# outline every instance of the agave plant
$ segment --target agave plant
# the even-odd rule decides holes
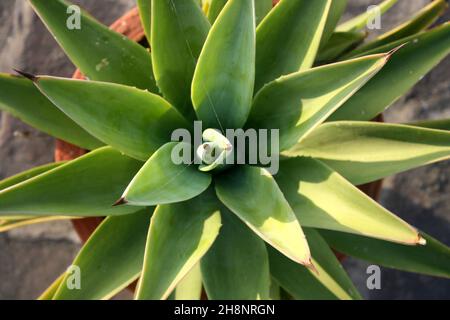
[[[203,289],[209,299],[276,299],[282,296],[297,299],[361,299],[333,250],[391,268],[448,278],[450,274],[450,249],[391,213],[356,187],[388,176],[450,157],[450,121],[444,120],[410,124],[390,124],[371,121],[404,94],[450,52],[450,23],[428,29],[447,8],[444,0],[435,0],[405,23],[374,40],[365,41],[364,27],[374,14],[367,12],[339,25],[347,0],[282,0],[272,9],[272,0],[137,0],[150,49],[108,29],[83,11],[79,30],[66,27],[68,3],[64,0],[28,0],[86,80],[78,80],[28,74],[0,76],[0,107],[39,129],[91,152],[74,160],[38,167],[0,182],[0,214],[3,230],[31,223],[63,218],[106,217],[83,247],[73,262],[81,271],[81,289],[69,290],[70,271],[61,275],[40,298],[45,299],[108,299],[138,279],[136,299],[199,299]],[[224,138],[225,129],[279,129],[279,150],[270,149],[271,154],[280,156],[279,172],[272,174],[263,164],[226,164],[223,160],[235,143]],[[204,126],[202,150],[170,138],[174,130],[182,128],[192,131],[195,119]],[[192,162],[177,164],[171,159],[175,149],[192,150]],[[388,0],[379,4],[383,13],[398,1]],[[200,164],[194,162],[195,153],[200,154]]]

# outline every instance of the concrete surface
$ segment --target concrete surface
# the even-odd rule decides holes
[[[78,239],[67,220],[29,227],[0,234],[0,299],[32,299],[38,296],[71,262],[80,246]],[[450,245],[450,162],[445,162],[415,170],[387,179],[382,196],[383,205],[419,228]],[[30,9],[25,0],[1,0],[0,5],[0,72],[10,72],[12,67],[18,67],[33,73],[70,76],[74,68]],[[6,114],[0,114],[0,179],[31,167],[52,161],[53,139],[31,128]],[[450,117],[450,99],[449,80],[450,58],[447,58],[439,67],[421,81],[419,85],[386,112],[386,119],[391,122],[401,122],[419,119]],[[450,298],[450,281],[385,269],[382,272],[382,291],[369,291],[365,286],[367,264],[349,258],[344,264],[365,297],[375,299]],[[83,6],[101,21],[108,24],[134,5],[134,0],[86,0],[74,2]],[[383,18],[380,33],[395,25],[426,4],[429,0],[400,0],[395,9]],[[354,14],[363,11],[371,4],[375,4],[380,1],[350,0],[350,12]],[[441,21],[449,21],[449,13]]]

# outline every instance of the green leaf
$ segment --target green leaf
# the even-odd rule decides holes
[[[447,4],[445,0],[436,0],[429,4],[416,14],[413,18],[390,31],[381,35],[374,40],[366,44],[351,52],[347,57],[353,57],[362,53],[370,50],[410,36],[416,34],[432,25],[443,13],[447,8]]]
[[[272,0],[254,0],[255,4],[255,14],[256,26],[258,26],[271,10],[273,6]]]
[[[10,113],[28,124],[46,133],[58,138],[87,149],[94,149],[102,146],[102,143],[93,137],[69,118],[42,95],[32,82],[27,79],[6,74],[0,74],[0,109]]]
[[[255,300],[260,299],[267,300],[269,296],[271,279],[270,279],[268,255],[264,242],[258,237],[232,213],[225,209],[221,209],[221,213],[223,226],[219,235],[214,244],[208,252],[202,259],[201,264],[201,268],[204,280],[205,289],[209,299],[214,300]]]
[[[5,232],[17,228],[33,224],[41,223],[50,221],[66,219],[70,219],[74,217],[50,216],[33,217],[21,216],[16,217],[12,216],[3,216],[0,220],[0,232]],[[66,162],[58,162],[56,163],[52,163],[36,167],[0,181],[0,190],[3,190],[7,188],[37,176],[60,166]]]
[[[126,214],[136,212],[137,208],[125,206],[112,208],[112,205],[141,166],[141,162],[131,159],[108,147],[104,147],[35,177],[15,185],[0,192],[0,216],[92,216],[105,216]]]
[[[176,288],[175,293],[175,300],[201,300],[202,290],[202,276],[200,266],[198,262],[179,283]]]
[[[424,165],[450,158],[450,132],[402,125],[361,122],[334,122],[325,124],[316,129],[303,141],[284,154],[290,156],[310,156],[324,162],[342,175],[353,184],[358,185],[370,182]]]
[[[216,22],[212,27],[200,56],[195,72],[192,87],[192,99],[198,118],[203,121],[204,127],[223,130],[242,127],[247,119],[250,110],[254,83],[255,39],[255,28],[254,5],[253,0],[229,0]]]
[[[428,120],[423,121],[419,121],[406,124],[406,125],[422,127],[432,129],[443,130],[450,131],[450,118],[448,119]]]
[[[364,41],[366,37],[366,33],[357,31],[358,32],[336,32],[332,34],[328,42],[324,46],[320,48],[319,53],[316,60],[321,63],[335,60],[348,51],[354,48]]]
[[[197,159],[202,159],[202,163],[199,167],[199,170],[203,172],[212,172],[213,170],[218,171],[225,169],[230,163],[234,155],[233,152],[232,143],[219,131],[215,129],[205,129],[202,135],[202,139],[204,143],[202,147],[196,150]]]
[[[51,163],[32,168],[32,169],[27,170],[18,174],[0,181],[0,190],[2,190],[29,179],[56,168],[62,165],[67,162],[54,162],[56,163]]]
[[[269,247],[270,266],[272,275],[281,286],[296,299],[305,300],[331,300],[340,299],[344,300],[361,299],[360,295],[347,274],[330,248],[318,232],[312,229],[305,229],[305,233],[310,243],[313,257],[313,262],[316,268],[316,272],[294,263],[274,250]]]
[[[270,294],[270,300],[282,300],[281,293],[281,288],[277,281],[272,277],[271,279]]]
[[[206,6],[207,15],[210,22],[214,23],[220,13],[228,0],[205,0]],[[258,25],[270,11],[272,8],[273,3],[272,0],[254,0],[255,4],[255,9],[256,25]]]
[[[450,278],[450,248],[428,235],[423,235],[427,242],[426,246],[405,246],[389,242],[344,233],[322,230],[320,232],[327,242],[338,251],[351,256],[391,268],[434,276]]]
[[[137,4],[141,21],[146,37],[148,43],[150,44],[151,42],[151,18],[152,14],[151,10],[152,4],[152,0],[136,0]]]
[[[213,24],[214,23],[226,4],[228,0],[206,0],[207,6],[207,16],[211,24]]]
[[[0,220],[0,233],[3,232],[10,231],[10,230],[30,225],[35,224],[43,223],[52,221],[61,220],[71,219],[75,217],[55,216],[43,216],[41,217],[34,217],[14,218],[10,219],[12,218],[3,219],[4,217],[3,216]]]
[[[369,10],[343,23],[337,27],[336,31],[341,32],[346,32],[357,31],[365,28],[367,24],[375,18],[378,13],[383,14],[396,4],[398,0],[386,0],[378,5],[379,10]]]
[[[184,143],[171,142],[164,145],[156,152],[152,156],[141,169],[133,179],[126,189],[122,197],[122,202],[133,205],[153,205],[173,203],[188,200],[200,194],[207,189],[211,182],[211,176],[198,170],[197,166],[193,164],[176,164],[173,155],[180,148],[191,150],[191,145]]]
[[[389,62],[378,75],[371,80],[348,101],[330,117],[329,121],[346,120],[371,120],[406,93],[428,72],[450,53],[450,23],[446,23],[438,27],[427,32],[407,38],[398,41],[365,53],[366,54],[373,54],[388,51],[401,45],[407,43],[405,47],[395,53]]]
[[[154,92],[158,92],[153,76],[150,54],[146,49],[128,38],[113,31],[98,22],[86,13],[82,12],[79,28],[72,28],[75,12],[69,9],[70,3],[63,0],[29,0],[36,12],[75,65],[91,80],[111,82],[134,86]]]
[[[381,54],[316,68],[282,77],[265,86],[255,97],[247,126],[253,128],[280,129],[280,151],[291,147],[308,134],[346,101],[384,66],[389,58],[390,54]]]
[[[54,295],[61,284],[65,276],[64,272],[38,297],[38,300],[52,300]]]
[[[320,162],[310,158],[293,158],[283,161],[276,179],[281,189],[295,213],[302,226],[353,233],[405,244],[413,245],[422,242],[417,230],[381,206],[338,174]]]
[[[313,65],[319,46],[331,3],[331,0],[316,0],[312,1],[308,0],[283,0],[272,10],[258,27],[256,34],[256,71],[255,92],[259,91],[264,85],[283,75],[289,74],[301,70],[307,70]]]
[[[348,4],[348,0],[332,0],[327,19],[324,29],[323,34],[321,41],[321,47],[327,44],[335,30]]]
[[[54,296],[54,300],[95,300],[111,298],[138,278],[142,268],[147,233],[153,208],[147,208],[133,214],[123,216],[106,218],[91,236],[76,257],[72,265],[78,267],[81,272],[81,289],[71,290],[67,285],[61,285]],[[72,275],[69,271],[65,276],[63,283],[69,283]]]
[[[49,77],[37,77],[35,82],[39,89],[59,108],[80,125],[97,138],[128,155],[139,160],[147,160],[160,146],[169,141],[173,130],[184,127],[188,125],[175,108],[159,96],[146,91],[126,86],[111,83],[77,80]]]
[[[176,286],[200,260],[212,245],[218,234],[221,226],[221,218],[217,202],[211,191],[189,201],[175,204],[163,205],[158,206],[152,219],[148,236],[144,262],[143,273],[137,289],[137,299],[167,299]]]
[[[151,43],[153,63],[153,68],[157,84],[166,99],[184,115],[190,119],[194,119],[195,116],[191,101],[191,84],[198,57],[208,34],[210,28],[210,24],[198,5],[194,0],[153,0],[152,9],[152,30]]]
[[[309,247],[300,225],[295,215],[278,186],[273,178],[265,169],[247,166],[238,166],[215,178],[216,192],[220,200],[258,235],[269,244],[294,261],[305,265],[310,266],[310,254]]]

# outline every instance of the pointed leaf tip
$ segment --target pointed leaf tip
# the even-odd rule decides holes
[[[91,152],[79,158],[36,176],[0,191],[0,216],[12,215],[17,216],[68,216],[73,217],[123,215],[136,212],[139,208],[128,206],[113,208],[112,203],[120,197],[123,190],[142,165],[140,161],[134,160],[109,147],[105,147]],[[116,171],[114,175],[109,174]]]
[[[306,266],[305,267],[307,268],[311,271],[318,276],[320,276],[320,274],[318,270],[314,264],[311,257],[310,256],[308,263],[304,265]]]
[[[92,150],[105,145],[88,133],[60,110],[42,94],[36,86],[36,83],[39,83],[41,78],[15,68],[10,74],[0,72],[0,109],[7,112],[31,126],[43,132],[72,144],[88,150]]]
[[[298,219],[303,227],[310,227],[322,229],[327,229],[364,235],[389,241],[411,245],[416,245],[419,237],[417,230],[382,207],[347,181],[337,173],[319,161],[309,158],[293,158],[282,162],[281,169],[277,175],[277,182]],[[336,134],[333,138],[338,137]]]
[[[126,198],[121,197],[120,199],[115,202],[112,206],[114,207],[124,205],[128,203],[125,199]]]
[[[396,47],[391,50],[386,54],[387,56],[387,60],[389,60],[393,55],[404,47],[409,44],[409,40],[408,42],[406,42]]]
[[[291,208],[274,179],[265,169],[248,166],[236,166],[229,174],[220,176],[215,179],[215,185],[216,193],[218,197],[226,207],[234,213],[243,221],[259,236],[270,245],[290,259],[295,262],[306,266],[311,256],[307,240],[303,232],[300,224]],[[272,195],[269,197],[265,196],[268,194]]]
[[[271,274],[275,281],[295,299],[306,300],[333,300],[338,299],[349,300],[353,299],[357,300],[362,298],[337,259],[335,255],[325,241],[316,230],[305,228],[304,230],[310,244],[313,258],[312,259],[316,271],[311,270],[297,264],[289,260],[272,248],[268,248]]]
[[[30,73],[28,73],[24,71],[18,70],[20,69],[13,68],[14,71],[20,75],[26,78],[27,78],[32,81],[35,82],[38,80],[38,77]]]
[[[450,248],[444,244],[426,234],[422,233],[422,237],[426,239],[427,245],[423,246],[418,245],[414,246],[406,246],[398,244],[345,233],[322,230],[320,232],[332,248],[348,256],[363,260],[382,266],[394,269],[427,275],[445,278],[450,278]]]
[[[122,196],[130,205],[144,206],[176,203],[194,198],[204,192],[210,184],[212,179],[210,175],[199,171],[196,166],[189,163],[183,163],[177,164],[172,159],[172,152],[178,152],[181,150],[191,150],[192,146],[187,143],[169,142],[157,150],[144,165],[131,181]]]
[[[174,107],[160,96],[138,88],[109,82],[75,80],[63,78],[42,76],[36,84],[41,92],[57,107],[88,132],[100,140],[126,155],[145,162],[156,150],[165,143],[175,129],[186,127],[188,123]]]
[[[427,241],[423,236],[419,234],[418,237],[417,245],[418,244],[420,245],[423,246],[427,245]]]
[[[399,45],[409,41],[409,45],[396,54],[385,68],[365,86],[330,117],[327,121],[350,120],[369,121],[390,106],[408,91],[426,74],[443,60],[450,53],[449,39],[450,31],[449,24],[443,24],[428,31],[405,38],[372,50],[361,53],[363,55],[385,52]]]
[[[257,94],[253,103],[247,126],[253,128],[278,129],[280,133],[280,150],[287,150],[309,135],[318,126],[338,109],[385,66],[389,58],[386,53],[378,54],[319,67],[306,71],[301,71],[285,76],[265,85]],[[276,110],[273,109],[276,104]]]
[[[31,6],[69,58],[78,69],[88,78],[95,81],[110,82],[147,89],[154,93],[159,92],[153,76],[151,55],[143,46],[129,38],[133,35],[128,31],[132,28],[125,28],[125,36],[110,29],[82,10],[77,16],[77,22],[82,26],[80,30],[67,28],[68,17],[66,12],[70,12],[72,2],[65,0],[54,0],[50,1],[34,0],[28,0]]]

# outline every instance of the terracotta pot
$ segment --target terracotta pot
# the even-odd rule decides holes
[[[139,14],[137,8],[134,8],[116,21],[110,27],[111,29],[124,35],[137,42],[141,42],[145,41],[144,31],[141,24]],[[86,153],[87,151],[78,147],[61,140],[57,140],[55,147],[55,161],[72,160]],[[85,242],[104,218],[85,218],[81,219],[72,220],[73,225],[82,242]],[[383,181],[378,181],[360,187],[363,191],[374,199],[378,201]],[[74,74],[72,78],[79,79],[85,79],[78,69]],[[375,120],[383,122],[382,115]],[[274,0],[274,4],[278,1]]]

